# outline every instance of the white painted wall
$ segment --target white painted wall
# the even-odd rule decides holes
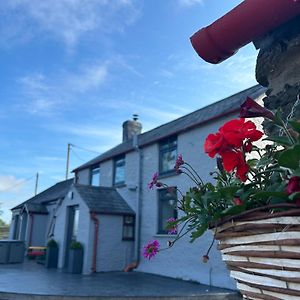
[[[137,207],[138,185],[138,167],[139,169],[138,163],[139,155],[137,151],[133,151],[128,153],[127,153],[125,157],[125,186],[121,187],[122,188],[117,188],[117,190],[120,194],[126,201],[133,210],[136,211]]]
[[[202,257],[206,252],[212,240],[212,235],[209,232],[192,244],[189,243],[189,237],[186,237],[179,241],[170,249],[160,252],[153,260],[149,261],[142,257],[138,269],[140,271],[200,282],[205,284],[235,289],[235,283],[230,277],[225,265],[222,261],[220,254],[215,245],[210,254],[210,260],[206,265],[202,261]],[[143,189],[142,216],[142,239],[141,244],[144,245],[150,240],[157,239],[161,245],[161,248],[166,248],[171,236],[165,235],[157,235],[158,213],[158,194],[157,190],[149,191],[146,184],[151,180],[152,176],[158,169],[159,156],[158,143],[144,148],[143,180],[144,184]],[[184,159],[194,167],[205,181],[212,181],[208,173],[215,169],[215,161],[207,156],[204,152],[203,147],[206,136],[210,133],[216,132],[221,125],[226,121],[231,119],[236,116],[232,116],[205,125],[200,128],[191,130],[178,136],[178,154],[182,154]],[[190,187],[194,185],[192,181],[183,175],[174,175],[161,180],[171,186],[177,186],[180,190],[185,191]]]
[[[77,182],[78,184],[89,185],[90,183],[90,169],[88,168],[86,169],[81,170],[76,174],[77,176]]]
[[[48,215],[42,214],[34,214],[33,216],[33,220],[32,235],[31,246],[46,246],[47,241],[46,240],[46,233],[48,221],[49,220]]]
[[[110,187],[112,186],[113,182],[113,160],[107,160],[109,161],[102,162],[100,165],[100,178],[101,186]]]
[[[59,258],[58,267],[62,269],[64,265],[65,249],[66,245],[67,219],[67,210],[68,206],[79,205],[79,219],[77,240],[83,244],[84,250],[84,255],[83,274],[91,274],[91,249],[92,245],[91,240],[91,229],[92,223],[91,223],[89,210],[85,203],[78,194],[74,188],[70,188],[73,193],[73,200],[67,196],[58,210],[56,220],[55,230],[53,238],[58,242],[59,246]]]
[[[121,271],[130,263],[132,263],[133,255],[134,241],[123,241],[122,238],[123,220],[123,216],[117,215],[97,215],[100,222],[99,227],[98,249],[97,256],[97,272]]]

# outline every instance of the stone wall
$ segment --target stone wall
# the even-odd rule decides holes
[[[254,43],[260,50],[257,58],[256,71],[256,80],[262,85],[268,88],[266,92],[266,96],[263,101],[266,108],[275,111],[279,108],[282,110],[282,115],[284,119],[292,117],[300,120],[300,103],[296,102],[300,93],[300,16],[291,21],[279,27]],[[278,133],[275,128],[271,128],[269,123],[265,121],[264,125],[265,129],[271,134]],[[293,116],[289,115],[293,109]]]

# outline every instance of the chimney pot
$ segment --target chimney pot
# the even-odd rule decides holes
[[[141,134],[142,130],[142,125],[138,120],[138,115],[136,114],[133,115],[133,120],[128,120],[123,123],[123,142],[125,142],[131,139],[140,134]]]

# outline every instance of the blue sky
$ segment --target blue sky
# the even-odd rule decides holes
[[[211,65],[199,59],[190,44],[189,37],[200,28],[209,24],[242,1],[232,0],[224,1],[216,0],[47,0],[0,0],[0,99],[1,103],[0,118],[0,199],[3,220],[10,221],[10,208],[32,196],[34,191],[34,175],[40,172],[39,192],[58,181],[64,180],[67,142],[96,152],[87,151],[74,147],[71,152],[71,169],[121,142],[121,122],[131,118],[133,113],[138,113],[145,131],[153,128],[255,84],[254,71],[256,52],[253,45],[246,46],[236,55],[220,65]]]

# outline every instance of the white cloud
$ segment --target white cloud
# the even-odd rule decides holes
[[[75,92],[85,92],[89,90],[99,88],[103,84],[104,84],[108,75],[108,63],[102,64],[96,64],[86,65],[82,67],[78,74],[74,74],[68,73],[64,75],[64,78],[62,78],[62,87],[65,87],[66,90],[72,90]]]
[[[99,88],[105,83],[109,73],[108,66],[110,62],[98,63],[95,62],[78,67],[78,71],[73,73],[64,71],[59,73],[54,77],[47,77],[40,73],[26,75],[18,80],[21,86],[24,98],[17,106],[31,114],[45,116],[49,116],[60,111],[71,103],[76,102],[79,94],[93,91]]]
[[[190,7],[196,5],[203,5],[203,0],[178,0],[179,5],[183,7]]]
[[[33,37],[42,33],[48,33],[61,40],[69,47],[75,46],[80,38],[84,35],[91,33],[97,33],[99,39],[99,34],[105,35],[114,31],[123,31],[125,27],[134,22],[139,16],[140,12],[134,0],[116,0],[112,1],[106,0],[53,0],[49,1],[31,0],[11,0],[0,2],[0,16],[3,22],[0,22],[2,37],[3,40],[3,34],[10,40],[17,39],[27,41]],[[7,22],[13,19],[11,26],[7,26]]]
[[[13,192],[19,191],[22,187],[25,181],[21,179],[18,179],[12,175],[0,175],[0,192],[4,192],[8,191]]]

